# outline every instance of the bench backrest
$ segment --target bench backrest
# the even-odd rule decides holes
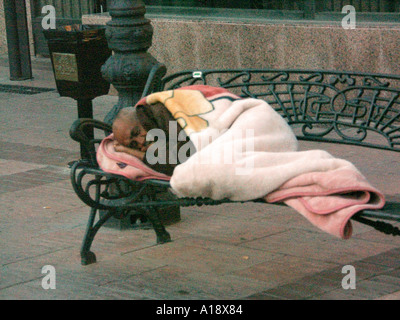
[[[181,72],[166,77],[153,89],[157,91],[168,90],[195,84],[201,84],[224,87],[241,96],[264,99],[279,113],[286,119],[293,129],[298,139],[305,140],[351,144],[396,151],[400,151],[400,76],[343,72],[292,70],[267,70],[244,69],[240,70],[192,70]]]

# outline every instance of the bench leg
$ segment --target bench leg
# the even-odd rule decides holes
[[[146,215],[151,223],[152,223],[157,239],[157,243],[160,244],[171,242],[171,237],[169,233],[166,230],[160,219],[158,210],[154,207],[151,207],[146,213]]]
[[[107,211],[107,213],[98,220],[96,224],[94,224],[95,217],[98,210],[93,208],[92,207],[86,231],[84,238],[81,249],[81,265],[88,265],[96,262],[96,257],[94,253],[90,251],[91,246],[95,236],[103,224],[115,214],[111,211]]]
[[[114,213],[111,211],[107,211],[105,215],[102,216],[96,224],[94,224],[95,218],[98,210],[92,207],[85,234],[82,244],[81,249],[81,265],[88,265],[96,262],[96,257],[94,253],[90,249],[95,236],[101,227],[108,219],[112,217]],[[171,241],[170,233],[168,233],[160,220],[159,214],[157,209],[152,207],[150,210],[146,211],[146,215],[152,224],[156,234],[157,238],[157,243],[160,244],[166,243]]]
[[[93,234],[93,226],[97,211],[95,208],[92,208],[90,214],[87,226],[80,253],[81,255],[81,264],[84,265],[88,265],[96,262],[96,257],[94,253],[90,251],[91,245],[94,239],[95,234]]]

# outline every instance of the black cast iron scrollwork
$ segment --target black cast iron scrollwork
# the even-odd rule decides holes
[[[400,151],[400,76],[328,71],[244,69],[234,70],[192,70],[179,73],[164,78],[160,89],[172,89],[193,84],[213,85],[223,87],[243,97],[248,97],[264,99],[278,112],[282,115],[295,130],[297,137],[302,140],[324,141],[365,146],[396,151]]]

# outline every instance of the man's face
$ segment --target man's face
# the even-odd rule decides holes
[[[124,118],[120,118],[115,121],[113,125],[113,129],[114,137],[120,144],[127,147],[145,152],[148,149],[149,145],[146,141],[147,130],[146,132],[139,122],[125,117]]]

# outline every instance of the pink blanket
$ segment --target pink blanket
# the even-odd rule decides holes
[[[170,180],[170,177],[161,173],[155,171],[145,165],[142,161],[135,157],[125,153],[115,151],[114,146],[114,138],[112,133],[102,141],[97,152],[97,158],[100,168],[106,172],[122,175],[129,179],[140,181],[148,179]]]
[[[266,201],[271,203],[278,202],[283,202],[295,209],[310,221],[314,225],[327,232],[343,239],[347,239],[351,237],[352,233],[352,227],[350,219],[355,213],[365,209],[378,209],[383,207],[385,202],[383,194],[369,184],[365,177],[355,170],[340,168],[341,169],[332,170],[325,172],[313,172],[300,175],[286,182],[275,191],[268,194],[265,198]]]

